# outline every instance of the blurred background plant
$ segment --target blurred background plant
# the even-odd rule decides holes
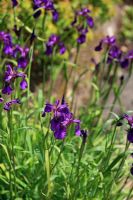
[[[122,23],[120,31],[120,41],[125,41],[125,44],[129,45],[130,47],[133,41],[133,23],[132,25],[133,17],[133,5],[126,5],[123,11]]]

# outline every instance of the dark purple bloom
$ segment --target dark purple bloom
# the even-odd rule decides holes
[[[10,95],[11,94],[13,90],[10,85],[5,85],[3,89],[2,88],[2,93],[5,94]]]
[[[10,34],[8,33],[3,32],[5,31],[1,31],[0,34],[0,41],[3,41],[5,43],[3,44],[12,45],[12,39]]]
[[[62,42],[60,42],[59,45],[59,50],[61,55],[65,53],[66,52],[66,48]]]
[[[111,47],[109,51],[109,57],[112,59],[120,59],[120,58],[122,54],[121,50],[117,47],[119,46],[114,45],[112,46]]]
[[[105,36],[107,37],[103,38],[95,48],[95,51],[101,51],[102,49],[103,44],[107,44],[107,46],[112,46],[114,43],[115,45],[116,39],[114,36]]]
[[[57,11],[55,10],[53,10],[52,13],[53,17],[53,21],[56,22],[58,21],[59,15]]]
[[[0,98],[0,102],[1,104],[4,100],[1,96]]]
[[[43,0],[44,6],[45,9],[48,10],[53,10],[54,8],[53,0]]]
[[[133,175],[133,163],[132,166],[130,170],[131,175]]]
[[[4,42],[3,43],[3,51],[6,56],[8,55],[9,56],[12,58],[12,57],[15,58],[18,64],[18,67],[21,68],[25,68],[27,66],[28,62],[28,58],[29,48],[24,47],[24,48],[19,45],[14,45],[12,42],[12,38],[9,33],[6,33],[2,31],[0,33],[0,41]]]
[[[15,47],[14,45],[13,57],[15,58],[19,57],[19,56],[24,58],[25,57],[27,56],[29,52],[29,48],[24,48],[18,45],[16,45]]]
[[[4,46],[3,51],[6,55],[12,55],[13,51],[13,48],[12,39],[9,33],[6,33],[2,31],[0,33],[0,41],[2,41],[4,45],[2,46]]]
[[[60,54],[64,54],[66,50],[66,49],[63,42],[61,42],[59,36],[58,36],[54,34],[52,34],[49,38],[47,43],[46,44],[46,52],[45,50],[46,55],[52,55],[54,47],[58,48],[60,53]]]
[[[3,50],[3,52],[7,55],[12,55],[13,51],[13,49],[11,45],[5,44]]]
[[[54,6],[53,0],[33,0],[33,9],[36,11],[33,16],[36,18],[38,18],[40,16],[41,12],[41,10],[37,10],[37,9],[42,8],[44,8],[46,12],[47,11],[51,11],[53,17],[53,21],[56,22],[57,22],[58,18],[58,13]]]
[[[35,17],[33,18],[38,18],[41,14],[41,10],[37,10],[39,7],[35,5],[33,5],[33,10],[35,11],[33,15]]]
[[[127,132],[127,138],[130,143],[133,143],[133,116],[130,116],[126,114],[124,114],[123,117],[123,119],[126,119],[130,127]]]
[[[94,23],[93,18],[89,16],[87,18],[87,23],[91,29],[92,27],[93,29]]]
[[[49,47],[46,43],[46,52],[45,50],[46,55],[49,55],[47,56],[52,55],[53,51],[53,49],[50,45]]]
[[[81,10],[77,12],[77,15],[81,16],[88,17],[88,13],[92,12],[87,8],[82,8]]]
[[[122,52],[119,48],[118,46],[114,45],[112,45],[109,50],[108,54],[108,58],[107,62],[110,63],[113,61],[118,62],[120,62],[122,54]]]
[[[48,103],[46,103],[46,105],[42,114],[42,118],[43,117],[47,114],[46,113],[52,112],[52,111],[54,107],[52,104]]]
[[[88,31],[88,30],[86,27],[85,29],[82,27],[78,27],[79,37],[77,38],[77,42],[80,44],[84,43],[86,40],[86,34]]]
[[[65,138],[66,136],[66,127],[59,125],[57,129],[55,130],[54,135],[56,139],[60,139],[61,140]]]
[[[7,65],[5,73],[5,75],[4,79],[6,82],[10,82],[11,80],[12,79],[16,77],[16,72],[14,72],[11,66],[12,65]]]
[[[47,45],[53,47],[56,43],[57,45],[59,41],[59,37],[57,35],[53,34],[49,37],[49,39],[47,43]]]
[[[12,70],[14,69],[10,66],[12,65],[7,65],[7,68],[6,68],[4,80],[9,83],[10,82],[12,81],[10,80],[20,77],[22,77],[24,80],[26,76],[27,75],[22,72],[18,72],[17,70]]]
[[[9,111],[10,110],[12,105],[15,104],[20,104],[20,100],[19,99],[15,99],[13,100],[12,100],[8,102],[7,101],[4,105],[4,110]]]
[[[129,52],[125,55],[123,55],[125,56],[121,58],[120,63],[121,67],[124,68],[128,68],[130,62],[133,58],[133,50],[132,50],[128,51]]]
[[[80,121],[76,122],[77,124],[75,127],[75,132],[77,136],[80,136],[81,134],[80,125]]]
[[[53,117],[50,122],[50,127],[53,132],[56,139],[63,139],[65,138],[67,133],[67,129],[71,124],[75,124],[75,133],[78,137],[79,136],[81,135],[80,128],[80,120],[74,119],[74,117],[72,113],[70,111],[67,104],[65,102],[63,97],[63,99],[61,103],[60,102],[58,99],[54,104],[47,103],[42,114],[43,118],[46,114],[47,113],[53,113]]]
[[[132,128],[130,129],[129,129],[127,134],[127,138],[130,143],[133,143],[133,128]]]
[[[100,43],[95,47],[95,51],[101,51],[102,50],[102,46],[103,42],[101,40]]]
[[[28,86],[27,82],[24,78],[20,83],[20,88],[23,90],[25,90]]]
[[[22,69],[26,68],[27,64],[28,66],[28,62],[27,58],[23,57],[20,57],[18,60],[18,68],[24,68]]]
[[[130,125],[131,128],[133,128],[133,116],[130,116],[126,114],[124,114],[123,118],[127,120],[129,125]]]
[[[3,56],[5,53],[6,57],[8,56],[10,60],[11,59],[15,60],[18,65],[14,66],[10,63],[11,64],[7,64],[3,79],[4,81],[4,85],[2,89],[2,94],[9,95],[11,95],[13,91],[15,85],[14,83],[17,78],[21,79],[20,82],[20,88],[23,90],[27,88],[26,74],[24,72],[20,71],[20,68],[24,68],[27,66],[28,62],[28,58],[29,48],[23,47],[19,46],[21,45],[16,45],[12,43],[12,38],[10,34],[3,31],[0,31],[0,42],[4,43],[3,44]],[[19,102],[17,101],[19,100],[13,100],[4,104],[4,109],[6,110],[10,110],[11,105]],[[17,31],[17,28],[16,25],[14,28],[16,29],[15,31]],[[1,98],[1,103],[3,100],[3,98]]]
[[[80,136],[83,138],[83,143],[86,143],[87,138],[88,134],[87,130],[83,130],[82,128]]]
[[[127,56],[128,59],[133,59],[133,50],[129,50],[131,51],[128,51]]]
[[[8,85],[10,84],[17,78],[22,78],[22,81],[20,83],[20,88],[23,90],[27,88],[27,81],[24,79],[26,78],[26,74],[22,73],[24,72],[19,72],[16,70],[12,70],[14,69],[10,66],[12,65],[7,65],[7,67],[5,73],[4,79],[6,83],[7,83],[9,84],[5,86],[3,90],[2,89],[3,94],[11,94],[12,90],[12,88]]]
[[[77,40],[78,43],[81,44],[85,42],[86,40],[86,35],[84,34],[80,34]]]
[[[12,3],[13,7],[16,7],[18,4],[17,0],[12,0]]]
[[[103,40],[104,43],[110,45],[115,44],[116,40],[115,36],[106,36]]]
[[[86,39],[86,35],[88,31],[88,27],[93,28],[94,24],[93,18],[90,15],[90,10],[86,8],[83,8],[79,11],[75,12],[75,14],[73,22],[70,24],[74,27],[75,27],[79,35],[78,39],[77,40],[78,43],[80,44],[84,43]]]
[[[123,68],[127,68],[129,65],[129,60],[126,58],[120,61],[121,68],[122,67]]]

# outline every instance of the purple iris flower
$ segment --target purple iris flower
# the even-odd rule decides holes
[[[87,23],[91,29],[92,27],[93,29],[94,23],[93,18],[90,16],[88,16],[87,19]]]
[[[131,51],[128,51],[127,56],[127,58],[132,60],[133,58],[133,50],[129,50]]]
[[[86,35],[84,34],[80,34],[78,38],[77,37],[77,42],[80,44],[85,43],[86,39]]]
[[[126,114],[122,117],[125,117],[123,118],[127,120],[129,125],[130,125],[131,128],[133,128],[133,116],[130,116]]]
[[[80,27],[82,26],[78,27],[79,37],[77,38],[77,42],[80,44],[84,43],[86,40],[86,35],[88,31],[88,29],[83,27],[84,26]]]
[[[112,62],[113,60],[119,62],[120,62],[121,56],[122,56],[122,52],[119,48],[118,46],[114,45],[112,45],[109,50],[108,55],[108,63]]]
[[[23,90],[25,90],[28,86],[27,82],[24,78],[20,83],[20,88]]]
[[[130,170],[131,175],[133,175],[133,163],[132,166]]]
[[[59,51],[61,55],[65,53],[66,51],[66,46],[65,48],[64,43],[60,42],[59,45]]]
[[[82,9],[76,12],[77,16],[79,15],[80,16],[88,17],[88,15],[91,11],[87,8],[82,8]]]
[[[8,102],[7,101],[4,105],[4,110],[9,111],[10,110],[12,105],[15,104],[20,104],[20,100],[19,99],[15,99],[13,100],[12,100]]]
[[[86,143],[87,138],[88,134],[87,130],[82,129],[81,132],[81,136],[83,139],[83,143]]]
[[[57,22],[58,18],[58,14],[57,10],[56,10],[54,5],[53,0],[33,0],[33,8],[35,11],[40,8],[44,8],[46,12],[47,11],[51,11],[53,17],[53,21],[56,22]],[[41,12],[41,10],[37,10],[39,11],[35,12],[33,16],[36,18],[38,18],[40,16]]]
[[[66,49],[63,42],[61,42],[59,36],[58,36],[54,34],[52,34],[49,38],[47,43],[46,44],[46,52],[45,50],[46,55],[52,55],[54,47],[58,47],[56,48],[59,49],[60,54],[64,54],[66,50]]]
[[[128,68],[129,64],[133,59],[133,50],[129,50],[131,51],[128,51],[126,55],[120,60],[120,64],[122,68]]]
[[[126,119],[130,127],[127,132],[127,138],[130,143],[133,143],[133,116],[130,116],[126,114],[124,114],[123,118]]]
[[[123,58],[125,59],[120,60],[120,63],[121,67],[125,69],[126,68],[129,66],[129,59],[127,58]]]
[[[12,55],[13,53],[13,49],[11,45],[6,44],[5,46],[4,44],[3,52],[7,55]]]
[[[66,137],[67,133],[67,129],[71,124],[75,124],[75,133],[78,137],[79,136],[81,135],[80,126],[80,120],[76,119],[74,119],[74,117],[72,113],[70,111],[67,104],[66,103],[63,98],[63,100],[60,104],[60,101],[58,100],[53,104],[47,103],[42,114],[42,118],[43,117],[47,114],[45,113],[53,113],[53,116],[50,122],[50,127],[53,132],[56,139],[64,139]]]
[[[52,12],[53,20],[55,22],[57,22],[59,18],[59,16],[58,12],[54,9]]]
[[[14,45],[12,42],[12,38],[10,34],[8,33],[6,33],[2,31],[0,33],[0,41],[4,42],[3,43],[3,47],[4,45],[3,50],[4,53],[7,57],[7,55],[16,59],[18,63],[18,67],[21,68],[25,68],[28,64],[28,60],[29,48],[25,47],[24,48],[18,45]]]
[[[10,34],[3,31],[1,31],[0,34],[0,41],[2,41],[4,45],[2,46],[4,46],[3,51],[6,55],[12,55],[13,51],[13,49],[12,38]]]
[[[95,48],[95,51],[101,51],[103,47],[103,44],[105,44],[110,47],[111,46],[114,44],[115,44],[116,40],[115,36],[105,36],[107,37],[103,38]]]
[[[11,94],[13,90],[10,85],[5,85],[3,89],[2,88],[2,93],[5,94],[10,95]]]
[[[59,40],[59,37],[57,35],[53,34],[49,37],[48,43],[47,41],[48,46],[52,46],[51,47],[57,44],[58,44]]]
[[[5,73],[4,79],[6,83],[10,84],[17,78],[22,78],[22,80],[20,84],[20,88],[23,90],[27,88],[26,74],[22,72],[18,72],[17,70],[12,70],[14,69],[10,66],[12,65],[7,65],[7,67]],[[9,84],[7,88],[7,85],[6,88],[3,89],[4,94],[7,94],[5,93],[10,94],[12,91],[12,87],[11,90]]]
[[[38,18],[41,15],[41,10],[37,10],[39,8],[37,5],[33,5],[33,9],[36,12],[33,14],[34,18]],[[37,11],[36,10],[37,10]]]
[[[56,139],[60,139],[61,140],[65,138],[66,136],[66,130],[67,132],[66,127],[59,125],[59,126],[54,132],[54,136]]]
[[[0,102],[1,104],[4,100],[1,96],[0,98]]]
[[[3,41],[4,44],[12,45],[12,38],[10,34],[3,31],[0,31],[0,41]]]
[[[10,34],[3,31],[0,31],[0,42],[4,43],[3,44],[3,56],[4,54],[10,58],[8,59],[10,59],[14,58],[18,65],[14,67],[13,66],[12,64],[7,64],[6,69],[4,73],[4,79],[3,77],[4,83],[2,90],[2,94],[9,95],[11,95],[13,91],[14,87],[14,82],[18,77],[20,80],[20,88],[23,90],[25,90],[28,86],[26,79],[26,74],[20,70],[20,68],[24,68],[27,66],[28,62],[28,60],[29,48],[25,47],[21,47],[20,45],[16,45],[12,43],[12,38]],[[17,101],[19,100],[13,100],[4,104],[4,109],[6,110],[10,110],[11,105],[19,102]],[[5,100],[4,99],[0,97],[0,101],[1,103]]]
[[[78,35],[77,42],[80,44],[84,43],[86,40],[86,35],[88,31],[88,27],[93,28],[94,24],[93,18],[90,15],[90,10],[86,8],[83,8],[79,11],[75,12],[75,14],[73,22],[72,21],[71,25],[76,28],[77,31],[79,36]],[[81,19],[82,17],[82,21]]]
[[[18,4],[17,0],[12,0],[12,3],[13,7],[16,7]]]
[[[23,57],[20,57],[18,60],[18,68],[23,68],[23,69],[27,67],[28,63],[28,62],[27,58]]]
[[[14,47],[13,56],[15,58],[19,57],[18,56],[22,57],[26,57],[27,56],[29,52],[29,48],[24,48],[18,45],[17,45]]]
[[[26,67],[28,64],[28,58],[29,48],[23,48],[18,45],[17,44],[14,48],[13,53],[13,57],[17,59],[19,69],[20,68],[26,68]]]
[[[127,133],[127,138],[130,143],[133,143],[133,128],[130,128]]]

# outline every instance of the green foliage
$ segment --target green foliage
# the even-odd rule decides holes
[[[132,5],[130,6],[125,7],[124,14],[123,13],[122,24],[120,34],[120,39],[121,41],[125,40],[125,42],[130,43],[128,42],[133,42],[133,22],[132,24],[133,18],[133,7]]]

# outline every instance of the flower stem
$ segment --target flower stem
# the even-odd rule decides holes
[[[131,188],[132,189],[130,189],[127,197],[126,200],[131,200],[131,197],[130,199],[133,189],[133,183]]]
[[[126,143],[123,157],[120,163],[115,175],[112,181],[111,182],[111,187],[110,187],[105,199],[109,200],[110,198],[110,193],[112,190],[113,185],[116,180],[118,179],[121,172],[123,166],[125,162],[126,157],[126,153],[129,147],[130,144],[127,139]]]
[[[29,100],[30,92],[30,87],[31,73],[31,68],[33,59],[33,55],[34,45],[32,45],[30,49],[30,59],[28,69],[28,89],[27,96]]]
[[[78,190],[80,175],[79,177],[79,172],[80,168],[81,160],[85,146],[84,140],[83,139],[81,145],[80,149],[78,161],[76,173],[76,179],[75,186],[76,186],[73,193],[72,194],[72,198],[71,199],[75,200],[76,199],[76,195]]]

